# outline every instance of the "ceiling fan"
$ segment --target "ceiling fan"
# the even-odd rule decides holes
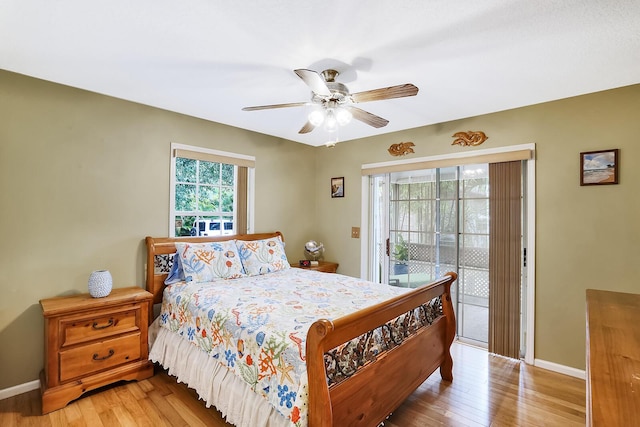
[[[412,96],[418,94],[418,88],[410,83],[360,92],[351,94],[345,84],[334,81],[340,72],[333,69],[328,69],[319,73],[315,71],[306,69],[296,69],[294,71],[312,91],[311,102],[300,102],[247,107],[241,110],[250,111],[305,106],[316,106],[309,115],[307,123],[299,130],[300,134],[309,133],[322,124],[325,131],[332,132],[337,130],[338,126],[346,124],[353,118],[371,126],[375,128],[385,127],[390,121],[376,115],[356,107],[355,104],[374,101]]]

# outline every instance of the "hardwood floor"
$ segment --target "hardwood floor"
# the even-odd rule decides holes
[[[586,394],[585,381],[528,365],[522,362],[489,354],[484,350],[461,344],[454,344],[452,351],[454,362],[454,380],[450,384],[442,382],[437,372],[424,382],[394,413],[385,424],[386,427],[425,426],[445,425],[454,426],[584,426],[586,421],[585,412]]]
[[[452,351],[454,362],[454,382],[442,383],[438,371],[421,385],[392,415],[385,423],[385,427],[466,426],[585,426],[585,381],[529,366],[517,361],[490,355],[486,351],[461,344],[454,344]],[[0,426],[85,426],[89,427],[106,426],[202,426],[225,427],[229,426],[215,409],[207,409],[194,392],[160,370],[153,378],[138,382],[121,383],[92,392],[73,402],[63,409],[41,416],[39,391],[34,391],[0,401]]]

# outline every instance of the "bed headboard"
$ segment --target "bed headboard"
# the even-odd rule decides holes
[[[173,255],[176,251],[175,242],[188,242],[199,243],[225,241],[234,239],[243,240],[258,240],[270,238],[278,236],[284,241],[283,233],[277,232],[206,237],[174,237],[176,238],[165,237],[155,238],[150,236],[146,237],[147,257],[146,270],[146,290],[153,294],[153,298],[154,304],[162,302],[163,289],[165,288],[164,282],[170,271],[173,260]]]

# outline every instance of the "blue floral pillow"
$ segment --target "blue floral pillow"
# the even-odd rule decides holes
[[[184,273],[185,281],[202,282],[208,282],[220,279],[231,279],[245,276],[243,266],[239,256],[235,241],[221,241],[223,242],[195,243],[180,242],[176,244],[177,253],[179,257]]]
[[[284,247],[284,243],[279,235],[272,238],[260,240],[249,241],[235,240],[238,250],[246,275],[258,275],[290,268],[290,265],[287,259]]]

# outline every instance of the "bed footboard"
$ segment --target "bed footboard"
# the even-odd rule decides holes
[[[454,339],[456,327],[450,291],[450,287],[457,277],[456,273],[451,272],[438,281],[421,287],[382,303],[332,321],[324,319],[316,321],[311,327],[307,337],[306,352],[309,389],[309,427],[352,426],[374,426],[380,423],[439,367],[442,379],[452,381],[453,362],[450,353],[450,347]],[[325,353],[400,316],[428,303],[439,296],[443,312],[431,324],[421,327],[396,346],[383,353],[373,361],[360,368],[352,375],[337,384],[329,386],[325,364]]]

